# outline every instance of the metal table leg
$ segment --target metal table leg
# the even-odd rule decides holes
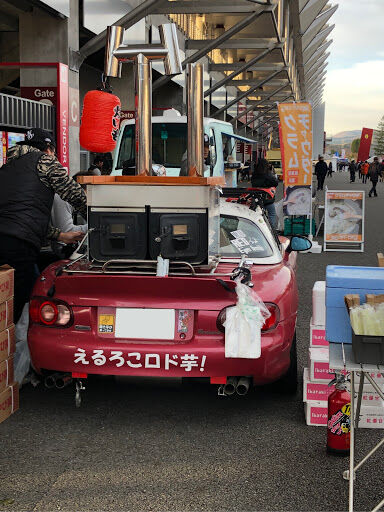
[[[354,431],[355,427],[354,394],[354,371],[351,371],[351,397],[350,420],[350,453],[349,476],[349,512],[353,512],[353,504],[354,482],[355,475],[354,472]]]
[[[358,393],[358,397],[356,411],[356,427],[357,429],[359,425],[360,413],[362,396],[365,376],[364,372],[360,372],[360,380]],[[353,391],[351,386],[351,393],[353,392],[354,395],[354,388]]]

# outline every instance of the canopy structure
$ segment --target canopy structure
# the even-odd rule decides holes
[[[326,76],[327,61],[332,41],[329,37],[334,27],[330,22],[338,6],[324,0],[128,0],[123,2],[119,0],[82,0],[78,16],[80,27],[80,50],[73,50],[74,45],[70,44],[68,64],[71,72],[82,74],[83,63],[101,70],[107,25],[120,25],[128,29],[126,43],[155,42],[159,40],[158,26],[171,20],[177,25],[184,71],[188,63],[200,61],[205,65],[204,93],[207,116],[232,122],[236,131],[264,143],[271,132],[278,129],[277,102],[294,101],[311,101],[314,108],[314,133],[320,147],[323,141],[323,92]],[[74,19],[73,12],[68,10],[69,0],[58,2],[51,0],[21,0],[15,4],[9,0],[0,0],[0,31],[17,31],[19,21],[38,4],[46,16],[51,15],[55,23],[71,14],[70,19]],[[181,75],[173,78],[164,75],[162,64],[155,64],[154,69],[159,73],[153,87],[154,95],[170,97],[168,89],[178,87],[185,90],[185,77]],[[8,89],[0,91],[13,94],[15,79],[10,72],[5,76],[0,76],[0,83]],[[186,96],[181,94],[177,104],[170,101],[169,107],[179,108]],[[24,43],[19,46],[25,52],[28,46]],[[19,38],[25,37],[20,29]]]

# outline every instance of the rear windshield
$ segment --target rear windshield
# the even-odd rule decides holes
[[[241,217],[222,215],[220,218],[220,255],[224,257],[238,257],[244,254],[249,258],[265,258],[273,255],[273,251],[271,247],[261,231],[256,224],[249,220]]]
[[[187,123],[154,123],[152,126],[152,159],[153,163],[162,165],[169,168],[180,168],[183,155],[187,148]],[[116,169],[121,169],[124,167],[135,167],[135,124],[125,126],[122,138]]]

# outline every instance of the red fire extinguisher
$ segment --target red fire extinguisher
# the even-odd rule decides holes
[[[327,452],[331,454],[344,456],[349,455],[350,445],[350,416],[351,396],[347,389],[347,383],[344,375],[335,372],[335,378],[329,384],[329,386],[336,385],[336,390],[328,397],[328,411],[327,434]]]

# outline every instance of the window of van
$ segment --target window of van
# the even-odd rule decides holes
[[[152,157],[153,163],[159,164],[169,168],[180,168],[183,155],[187,148],[187,123],[154,123],[152,126]],[[120,149],[116,169],[121,169],[124,167],[135,167],[135,124],[125,126],[121,141]]]

